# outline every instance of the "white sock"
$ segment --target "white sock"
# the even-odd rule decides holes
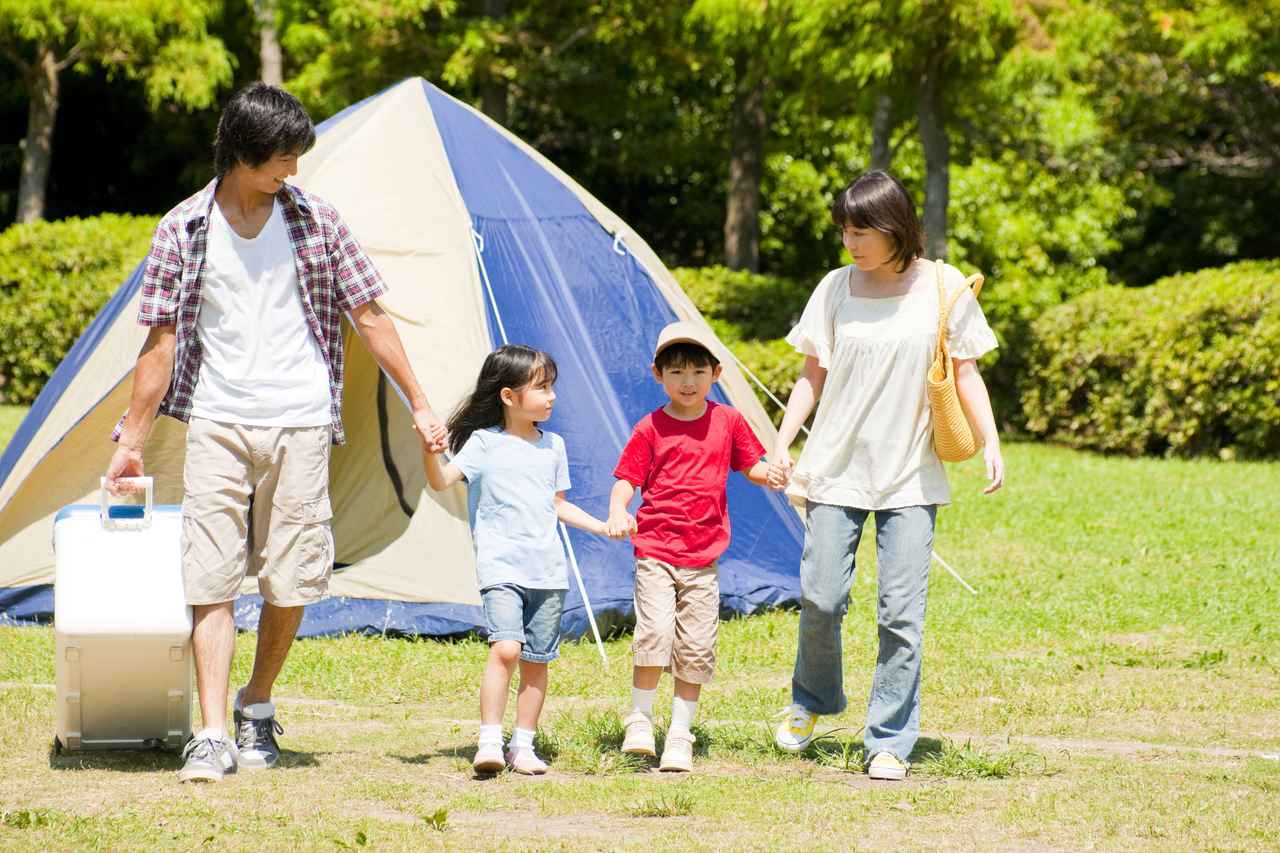
[[[691,724],[696,714],[697,700],[687,700],[676,697],[673,700],[670,730],[690,731]]]
[[[642,712],[647,716],[652,717],[653,713],[653,704],[657,689],[644,689],[633,687],[632,692],[633,707]]]
[[[533,741],[535,734],[534,730],[518,728],[515,728],[509,745],[511,750],[533,749]]]
[[[500,746],[502,742],[502,728],[501,724],[486,725],[482,724],[479,729],[479,736],[478,740],[480,744],[496,744]]]
[[[224,741],[228,740],[225,729],[221,728],[208,727],[203,729],[195,736],[197,740],[208,738],[217,741]]]

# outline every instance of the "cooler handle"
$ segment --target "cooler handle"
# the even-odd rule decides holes
[[[119,515],[113,516],[111,512],[110,495],[106,488],[106,477],[100,478],[100,518],[103,528],[107,530],[136,530],[148,528],[151,524],[154,502],[154,482],[151,476],[119,478],[119,482],[132,485],[137,488],[145,489],[145,502],[141,516],[134,515],[126,516]]]

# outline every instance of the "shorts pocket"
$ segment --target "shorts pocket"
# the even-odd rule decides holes
[[[301,502],[287,510],[286,519],[291,526],[297,525],[296,558],[297,587],[326,590],[334,561],[334,544],[331,528],[332,510],[328,495],[314,500]]]

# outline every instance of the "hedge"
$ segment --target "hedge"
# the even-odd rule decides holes
[[[1108,452],[1174,456],[1217,455],[1224,459],[1280,456],[1280,260],[1244,262],[1167,278],[1145,288],[1107,287],[1078,297],[1046,313],[1034,324],[1022,401],[1028,431],[1056,442]]]
[[[92,218],[14,225],[0,234],[0,395],[7,404],[30,404],[86,326],[145,255],[157,222],[157,218],[107,214]]]

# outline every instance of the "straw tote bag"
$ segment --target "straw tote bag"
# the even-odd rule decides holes
[[[938,457],[945,462],[961,462],[974,456],[981,445],[964,412],[958,397],[953,364],[948,345],[948,320],[955,303],[965,290],[971,289],[976,300],[985,279],[980,273],[970,276],[963,287],[949,301],[946,296],[942,261],[935,261],[939,302],[938,342],[933,361],[927,373],[927,395],[932,412],[934,448]]]

